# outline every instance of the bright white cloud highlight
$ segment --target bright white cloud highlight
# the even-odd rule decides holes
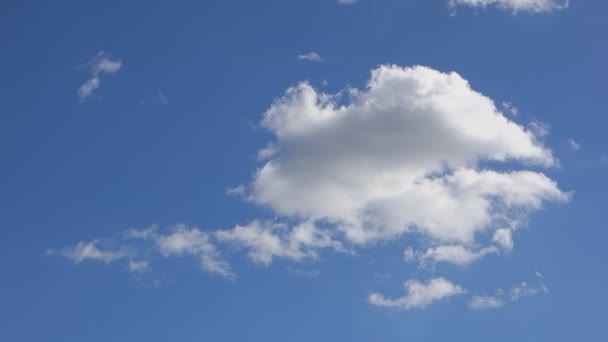
[[[404,284],[406,292],[405,296],[396,299],[386,298],[381,294],[377,293],[371,293],[368,297],[368,302],[376,306],[402,308],[402,309],[423,308],[435,302],[459,295],[464,294],[466,291],[459,286],[444,278],[436,278],[425,283],[415,280],[409,280]]]
[[[248,255],[251,260],[256,263],[267,265],[271,263],[274,257],[279,257],[297,260],[301,260],[307,258],[314,259],[318,258],[317,249],[328,248],[340,251],[344,250],[341,243],[332,239],[329,231],[320,229],[313,222],[304,222],[290,229],[287,225],[254,221],[247,225],[237,225],[233,229],[217,231],[215,235],[218,240],[235,244],[236,245],[248,249]]]
[[[177,225],[172,233],[167,235],[163,235],[157,238],[156,242],[161,253],[165,256],[169,256],[174,255],[179,256],[187,254],[194,255],[200,257],[202,267],[209,272],[218,274],[225,277],[231,278],[235,277],[228,263],[220,258],[220,254],[215,247],[210,241],[208,234],[196,228],[191,228],[184,225]]]
[[[569,194],[562,192],[554,181],[536,170],[496,171],[479,165],[487,161],[547,167],[557,163],[550,150],[544,147],[535,133],[508,119],[498,110],[491,99],[473,90],[465,79],[455,73],[444,73],[422,66],[408,68],[386,65],[372,70],[372,75],[365,90],[349,89],[350,99],[344,100],[344,92],[334,95],[319,92],[306,82],[290,89],[265,112],[261,125],[274,134],[275,140],[271,144],[274,154],[254,175],[249,198],[258,203],[271,207],[277,214],[309,221],[324,221],[332,223],[352,242],[362,244],[395,238],[409,231],[417,231],[437,242],[453,244],[473,244],[478,233],[514,226],[530,211],[540,209],[545,201],[563,202],[569,200]],[[461,261],[473,258],[460,253]]]
[[[475,8],[480,8],[484,9],[490,6],[495,6],[502,9],[510,10],[514,13],[522,12],[545,13],[568,8],[569,4],[569,0],[449,0],[449,4],[451,8],[455,8],[459,6],[465,6]]]
[[[101,50],[95,57],[93,57],[89,63],[89,69],[91,73],[91,77],[79,88],[78,93],[81,103],[85,101],[89,97],[100,87],[100,78],[101,74],[113,74],[119,71],[122,65],[122,60],[113,60]]]
[[[338,0],[336,1],[340,4],[347,5],[351,5],[356,3],[358,1],[356,0]]]

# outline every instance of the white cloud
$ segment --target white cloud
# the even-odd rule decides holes
[[[317,250],[323,248],[329,248],[340,251],[344,251],[341,243],[332,239],[330,232],[319,228],[313,222],[304,222],[292,228],[284,224],[268,223],[254,221],[247,225],[237,225],[233,229],[216,231],[215,235],[218,240],[235,244],[249,250],[248,255],[253,262],[268,265],[272,262],[273,257],[281,257],[296,260],[301,260],[307,258],[314,259],[318,258]]]
[[[122,65],[122,60],[113,60],[101,50],[97,55],[92,58],[89,63],[89,69],[91,73],[91,77],[78,89],[78,94],[82,103],[89,97],[100,87],[100,77],[102,73],[113,74],[119,71]]]
[[[89,242],[79,242],[75,247],[68,247],[57,251],[48,249],[47,254],[52,255],[58,254],[67,258],[78,264],[86,260],[93,260],[108,263],[127,257],[129,254],[125,249],[111,250],[103,250],[97,247],[98,241],[93,241]]]
[[[202,267],[209,272],[218,274],[228,278],[234,278],[235,274],[231,270],[230,265],[225,261],[220,258],[220,254],[214,245],[210,242],[208,234],[196,228],[191,228],[185,225],[180,224],[175,227],[174,231],[170,234],[161,236],[157,238],[156,242],[161,253],[165,256],[177,255],[178,256],[188,254],[200,257]]]
[[[372,70],[372,76],[365,90],[349,89],[352,99],[344,105],[340,94],[334,95],[321,93],[305,82],[290,89],[266,111],[261,124],[276,136],[271,145],[275,154],[255,173],[249,198],[255,202],[268,206],[280,215],[310,221],[325,221],[333,224],[352,242],[363,244],[397,237],[411,231],[416,231],[435,241],[453,244],[473,244],[478,233],[516,225],[528,212],[541,208],[544,201],[568,201],[569,194],[562,192],[554,181],[536,170],[498,171],[479,166],[481,162],[490,161],[514,165],[548,167],[557,163],[550,150],[544,147],[534,132],[508,119],[498,111],[491,99],[473,90],[465,79],[455,73],[445,73],[419,66],[408,68],[385,65]]]
[[[99,88],[100,81],[98,77],[92,77],[83,84],[81,86],[78,91],[79,96],[81,100],[82,101],[83,101],[91,95],[95,90]]]
[[[488,254],[497,253],[498,251],[496,247],[492,246],[487,247],[477,250],[472,250],[460,245],[440,245],[442,246],[433,247],[426,250],[426,252],[417,254],[418,258],[422,266],[428,267],[428,266],[432,267],[435,263],[442,262],[451,263],[460,266],[466,266]]]
[[[128,266],[129,270],[130,271],[134,273],[140,274],[148,270],[149,268],[149,262],[146,260],[141,260],[137,261],[133,260],[129,260]]]
[[[575,152],[580,150],[581,149],[581,145],[573,139],[569,139],[568,142],[568,146],[571,151],[575,151]]]
[[[377,306],[401,308],[406,309],[419,308],[423,308],[435,302],[454,296],[460,295],[466,292],[464,289],[444,278],[436,278],[425,283],[415,280],[408,280],[405,284],[406,295],[400,298],[395,299],[385,298],[382,294],[376,293],[371,293],[368,297],[368,302]]]
[[[313,51],[313,52],[308,53],[304,54],[300,54],[296,57],[301,60],[305,60],[313,62],[320,62],[322,61],[321,57],[318,53]]]
[[[501,307],[505,304],[503,300],[497,296],[475,296],[468,302],[468,306],[473,309],[477,310],[492,309]]]
[[[546,294],[550,292],[543,282],[544,276],[537,271],[535,273],[538,282],[538,286],[531,286],[525,281],[514,287],[509,292],[505,299],[505,294],[502,289],[498,289],[495,295],[491,296],[481,295],[473,296],[468,303],[469,307],[476,310],[491,309],[498,308],[506,305],[508,301],[513,302],[519,301],[521,298],[535,296],[541,294]]]
[[[510,102],[508,102],[504,101],[503,103],[502,101],[502,105],[505,110],[509,112],[514,116],[517,116],[519,112],[519,109]]]
[[[541,294],[545,294],[549,293],[549,291],[542,281],[539,281],[539,286],[531,286],[526,282],[522,282],[517,286],[511,289],[509,294],[511,301],[517,301],[523,297],[534,296]]]
[[[505,251],[510,251],[514,248],[514,243],[512,239],[512,233],[510,229],[505,228],[501,228],[501,229],[496,230],[492,238],[492,241],[496,243]]]
[[[569,0],[449,0],[450,7],[454,9],[459,6],[465,6],[475,8],[480,8],[484,9],[490,6],[495,6],[502,9],[511,10],[514,14],[520,12],[545,13],[568,8],[569,4]]]
[[[124,232],[124,236],[129,239],[138,239],[145,240],[152,239],[157,237],[158,226],[154,225],[149,226],[149,227],[142,229],[130,228]]]
[[[549,135],[551,128],[549,124],[536,120],[529,123],[528,124],[528,129],[532,132],[538,137],[541,138],[546,136]]]
[[[351,5],[356,3],[358,1],[356,0],[338,0],[336,1],[340,4],[347,5]]]

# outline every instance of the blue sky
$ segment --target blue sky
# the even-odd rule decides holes
[[[501,0],[213,1],[131,3],[66,1],[62,2],[6,1],[0,6],[0,87],[0,209],[0,339],[8,341],[342,341],[443,341],[449,338],[470,341],[562,341],[607,339],[603,310],[608,305],[604,216],[608,154],[604,97],[608,2],[601,1]]]

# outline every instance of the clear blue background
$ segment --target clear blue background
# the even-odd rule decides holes
[[[606,107],[608,2],[601,0],[572,0],[569,9],[546,15],[517,15],[494,9],[479,11],[463,10],[451,17],[445,0],[361,0],[355,6],[341,6],[330,0],[226,1],[47,1],[3,0],[0,8],[0,341],[446,341],[607,341],[605,309],[608,305],[606,203],[608,162],[601,159],[608,153]],[[159,266],[164,280],[159,288],[145,287],[119,264],[71,263],[64,259],[45,255],[46,248],[60,248],[80,241],[112,236],[125,229],[156,224],[166,226],[181,222],[215,230],[273,214],[225,194],[225,188],[247,181],[257,165],[255,154],[270,137],[256,126],[261,114],[287,87],[306,79],[332,93],[348,85],[364,87],[371,68],[383,63],[427,65],[443,71],[458,71],[477,90],[498,101],[511,101],[520,108],[519,123],[537,119],[553,127],[546,141],[560,159],[562,167],[548,171],[564,190],[575,190],[572,203],[549,207],[533,215],[526,229],[517,232],[515,251],[507,257],[491,256],[467,268],[441,267],[441,273],[473,292],[488,292],[534,278],[535,269],[544,273],[551,294],[526,299],[495,311],[471,311],[465,305],[466,295],[419,310],[400,312],[370,306],[365,298],[372,289],[394,296],[402,295],[402,281],[425,274],[402,262],[404,240],[361,250],[358,256],[324,254],[321,262],[294,265],[299,268],[321,270],[319,277],[303,277],[288,272],[290,263],[278,260],[267,268],[253,265],[240,253],[229,258],[239,278],[235,283],[200,271],[196,259],[169,259]],[[100,89],[82,105],[76,90],[90,75],[82,66],[100,50],[124,61],[120,72],[103,78]],[[160,90],[169,98],[169,106],[141,104]],[[323,64],[300,61],[295,56],[315,50],[324,58]],[[583,147],[577,154],[568,149],[567,139],[575,138]],[[373,276],[389,272],[391,277]]]

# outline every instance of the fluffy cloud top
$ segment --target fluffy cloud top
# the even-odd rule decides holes
[[[498,164],[548,167],[557,161],[533,132],[507,118],[498,111],[491,99],[473,90],[465,79],[455,73],[444,73],[422,66],[404,68],[385,64],[373,70],[365,90],[349,89],[350,99],[344,99],[344,93],[334,95],[321,93],[307,83],[302,83],[290,89],[265,112],[262,125],[274,134],[276,140],[260,153],[270,159],[254,174],[250,197],[253,201],[270,207],[280,215],[314,221],[318,220],[330,222],[352,242],[363,244],[383,239],[395,238],[409,231],[417,231],[436,241],[472,245],[478,233],[515,226],[530,210],[539,209],[545,201],[567,201],[570,195],[561,191],[555,182],[542,173],[534,170],[499,171],[488,168]]]
[[[378,293],[371,293],[368,297],[369,303],[377,306],[401,308],[406,309],[419,308],[423,308],[434,302],[458,295],[464,294],[466,291],[457,285],[444,278],[435,278],[426,283],[423,283],[417,280],[410,280],[404,283],[407,294],[400,298],[394,299],[386,298],[382,295]]]
[[[449,0],[450,7],[454,8],[458,6],[465,6],[477,8],[485,8],[489,6],[496,6],[503,9],[511,10],[515,13],[520,12],[528,12],[539,13],[550,12],[567,8],[569,4],[569,0]]]

